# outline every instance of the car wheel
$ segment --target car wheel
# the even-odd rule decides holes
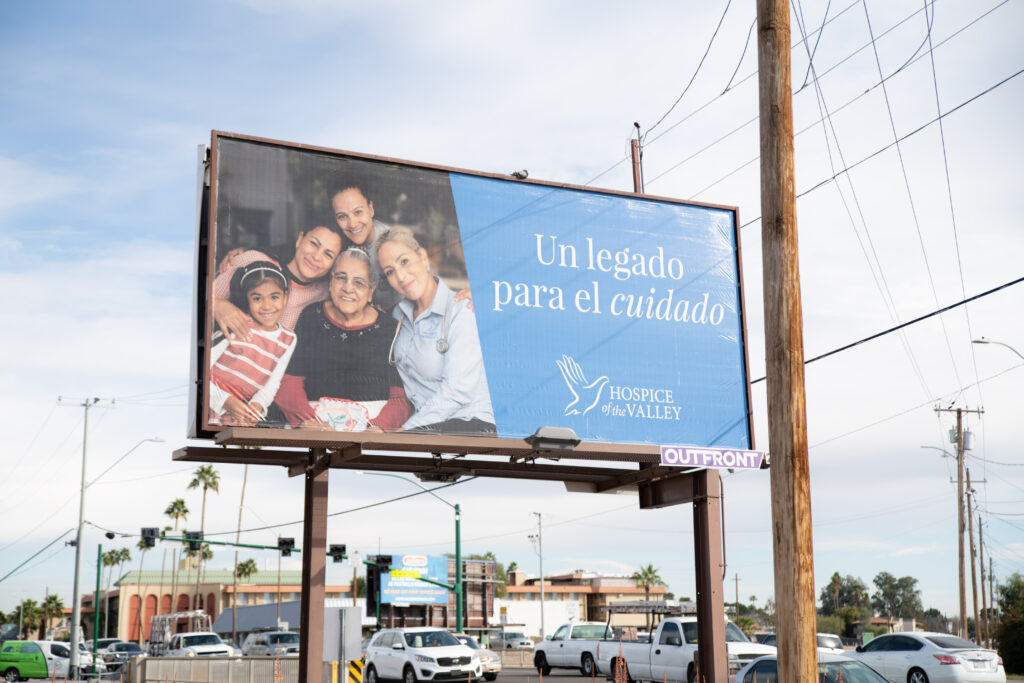
[[[403,683],[417,683],[417,680],[415,672],[412,666],[407,665],[403,671]]]
[[[629,672],[628,667],[624,659],[618,658],[612,662],[612,675],[615,680],[623,680],[627,683],[635,683]]]
[[[687,683],[696,683],[696,668],[692,664],[688,667],[687,676]]]
[[[927,675],[921,668],[913,668],[908,672],[907,679],[908,683],[928,683],[929,680]]]
[[[373,665],[369,665],[365,670],[364,679],[364,683],[378,683],[378,678],[376,670]]]
[[[583,676],[592,677],[595,675],[595,663],[592,655],[588,653],[584,653],[582,656],[580,671]]]
[[[497,676],[497,673],[486,673],[483,678],[487,681],[492,681],[496,680]]]
[[[544,654],[545,653],[540,653],[535,656],[534,665],[540,675],[550,675],[552,668],[548,663]]]
[[[4,673],[4,679],[9,683],[16,683],[19,679],[20,675],[18,670],[12,667],[7,669]]]

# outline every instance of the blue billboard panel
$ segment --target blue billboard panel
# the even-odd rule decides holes
[[[748,446],[746,379],[734,211],[582,190],[533,185],[452,173],[451,181],[478,323],[489,388],[500,436],[523,438],[544,425],[571,427],[582,440],[614,443],[685,444]]]
[[[444,557],[416,555],[394,555],[389,573],[381,573],[381,583],[380,596],[382,604],[408,605],[413,604],[434,604],[447,605],[449,592],[445,588],[421,581],[415,577],[420,576],[448,584],[448,558]]]
[[[426,443],[420,437],[497,437],[521,441],[543,427],[571,428],[583,442],[645,447],[672,444],[739,449],[752,448],[737,221],[734,209],[472,173],[217,133],[213,138],[209,231],[199,242],[210,250],[200,266],[206,310],[197,316],[204,343],[196,347],[197,386],[204,387],[193,413],[204,437],[231,426],[403,433],[411,445]],[[455,451],[466,442],[450,440]]]

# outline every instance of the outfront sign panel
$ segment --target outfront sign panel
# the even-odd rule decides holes
[[[207,433],[235,424],[280,429],[380,430],[405,433],[414,445],[419,435],[527,437],[543,426],[570,427],[584,442],[648,445],[680,443],[750,449],[748,387],[735,210],[501,178],[215,133],[207,283],[207,353],[200,363]]]

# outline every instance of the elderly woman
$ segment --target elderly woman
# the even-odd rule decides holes
[[[229,301],[231,279],[237,269],[258,261],[272,261],[286,264],[282,270],[288,279],[289,296],[279,322],[287,329],[294,330],[298,319],[304,308],[310,304],[326,300],[328,292],[327,276],[341,248],[342,236],[338,227],[321,225],[298,234],[293,252],[290,247],[282,248],[283,254],[278,254],[279,258],[273,258],[257,250],[233,251],[228,254],[214,282],[213,318],[223,334],[227,337],[232,333],[245,342],[250,341],[250,315]]]
[[[415,412],[402,426],[403,430],[433,432],[456,435],[495,435],[496,430],[475,318],[466,301],[456,302],[454,292],[430,272],[428,255],[407,228],[393,228],[378,236],[375,246],[381,271],[391,285],[404,298],[394,307],[393,315],[400,325],[388,360],[396,365]]]
[[[360,248],[351,247],[339,255],[331,271],[328,299],[322,303],[307,307],[296,324],[296,347],[276,400],[290,425],[305,428],[338,428],[356,430],[394,431],[401,427],[412,412],[398,373],[388,362],[388,351],[394,339],[397,323],[370,305],[375,288],[369,255]],[[352,419],[347,425],[329,424],[318,418],[316,405],[324,417],[333,411],[345,411]]]

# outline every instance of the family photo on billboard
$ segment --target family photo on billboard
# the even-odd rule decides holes
[[[546,428],[570,429],[580,441],[628,445],[680,444],[748,449],[752,441],[737,209],[441,167],[216,132],[210,148],[210,188],[201,226],[205,334],[196,364],[205,401],[196,413],[208,435],[229,427],[314,430],[354,433],[380,432],[410,434],[409,444],[425,444],[424,435],[526,439]]]
[[[350,431],[420,432],[459,435],[497,435],[455,210],[447,173],[225,138],[216,142],[217,167],[209,300],[210,329],[207,421],[210,429],[233,426]]]

